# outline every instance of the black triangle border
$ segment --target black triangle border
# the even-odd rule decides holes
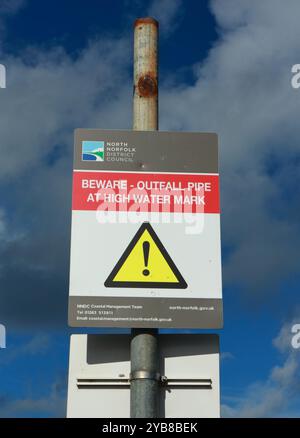
[[[143,288],[183,289],[187,289],[187,284],[183,277],[157,235],[149,222],[144,222],[140,227],[127,247],[121,257],[104,283],[104,287]],[[141,282],[127,281],[129,282],[113,281],[113,280],[130,253],[134,247],[145,230],[147,230],[161,252],[169,266],[178,280],[178,283],[166,282]]]

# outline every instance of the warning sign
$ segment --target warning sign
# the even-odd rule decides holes
[[[118,262],[109,277],[105,282],[106,287],[133,287],[141,288],[145,287],[164,288],[186,288],[187,285],[176,266],[151,226],[150,223],[143,223]]]
[[[217,135],[209,133],[187,133],[90,130],[78,129],[75,135],[75,151],[73,181],[71,250],[69,303],[69,325],[79,327],[212,328],[220,328],[222,324],[222,306],[219,185]]]

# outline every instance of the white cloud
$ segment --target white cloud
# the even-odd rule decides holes
[[[127,106],[124,100],[125,96],[129,99],[131,86],[127,73],[127,60],[129,49],[127,41],[118,40],[114,41],[103,40],[92,43],[88,48],[81,52],[77,59],[71,59],[62,48],[56,48],[45,53],[31,49],[26,52],[22,60],[11,56],[6,58],[6,65],[9,72],[9,83],[1,98],[1,118],[0,122],[1,142],[1,151],[0,178],[16,177],[21,172],[43,166],[47,154],[58,144],[63,144],[67,149],[69,158],[72,148],[72,139],[73,129],[79,126],[89,127],[93,126],[110,127],[114,125],[120,127],[128,124],[128,113],[122,111]],[[126,94],[126,85],[128,90]]]
[[[231,360],[235,358],[233,354],[230,352],[222,352],[220,356],[221,361],[226,361]]]
[[[15,14],[26,5],[26,0],[1,0],[0,7],[0,56],[1,54],[1,44],[5,34],[5,17]]]
[[[48,383],[43,376],[44,383],[43,387],[38,386],[34,376],[32,382],[29,377],[26,381],[23,390],[21,384],[20,389],[21,393],[25,391],[23,396],[15,395],[11,396],[9,391],[0,390],[0,418],[30,417],[34,416],[57,417],[64,417],[66,409],[66,381],[65,372],[60,372],[53,383]],[[0,358],[0,365],[9,368],[17,367],[21,364],[24,369],[31,370],[32,357],[36,358],[39,362],[44,355],[47,361],[47,355],[51,346],[53,349],[53,339],[47,333],[39,332],[24,341],[15,345],[12,341],[8,342],[6,348]]]
[[[184,6],[182,0],[153,0],[148,10],[148,15],[156,19],[159,23],[160,28],[160,32],[164,35],[168,35],[175,31],[176,28],[180,19],[180,13]]]
[[[15,13],[20,10],[20,8],[24,6],[26,2],[26,0],[1,0],[0,9],[0,14],[11,14]]]
[[[43,354],[49,349],[51,342],[50,336],[44,333],[39,333],[31,337],[31,339],[25,342],[20,345],[16,346],[9,343],[0,358],[0,364],[6,364],[10,363],[20,357],[21,357],[23,361],[25,356],[32,356],[36,355]]]
[[[11,321],[15,324],[43,324],[50,321],[54,324],[66,318],[65,307],[68,284],[68,272],[71,194],[71,178],[73,147],[73,130],[78,127],[127,128],[131,126],[131,104],[132,86],[129,67],[130,59],[129,40],[106,40],[94,41],[74,59],[68,56],[62,48],[54,48],[46,52],[28,48],[22,59],[11,56],[7,57],[6,62],[9,72],[9,83],[0,100],[1,117],[0,122],[0,183],[2,191],[2,210],[7,211],[6,231],[0,247],[2,292],[0,297],[2,322],[6,323]],[[7,236],[16,236],[13,240],[7,241]],[[21,311],[16,312],[15,302]],[[49,305],[44,307],[45,299]]]
[[[173,129],[214,131],[219,134],[220,150],[222,225],[222,239],[224,247],[231,249],[224,265],[225,285],[236,284],[246,289],[251,297],[263,297],[274,292],[288,276],[299,273],[300,240],[299,219],[299,164],[300,150],[299,146],[300,126],[298,122],[300,107],[299,94],[290,85],[291,67],[299,58],[298,42],[300,37],[298,22],[300,14],[300,3],[296,0],[291,0],[288,7],[280,1],[267,0],[263,2],[250,0],[238,3],[232,0],[212,1],[212,7],[219,29],[219,40],[211,50],[207,59],[195,68],[195,83],[191,86],[180,85],[162,89],[160,96],[161,129]]]
[[[21,418],[32,417],[32,415],[38,415],[42,417],[58,417],[63,418],[66,414],[66,385],[60,377],[51,386],[48,393],[44,396],[35,398],[33,397],[13,399],[0,394],[0,418]]]
[[[278,335],[273,341],[274,346],[283,354],[283,364],[274,366],[270,371],[266,381],[257,381],[247,387],[242,395],[238,398],[224,397],[226,401],[222,406],[222,417],[276,417],[294,415],[295,409],[295,404],[299,404],[300,374],[300,370],[299,351],[292,348],[291,343],[292,336],[291,331],[293,320],[284,323]]]

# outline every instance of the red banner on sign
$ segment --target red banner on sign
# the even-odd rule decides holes
[[[179,213],[220,213],[219,198],[219,176],[208,174],[186,174],[148,173],[112,172],[74,171],[73,178],[73,210],[86,210],[125,211],[142,211]]]

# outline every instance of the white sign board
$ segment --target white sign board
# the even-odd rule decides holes
[[[73,190],[70,282],[69,321],[70,326],[90,327],[205,328],[221,328],[223,323],[222,310],[219,183],[217,135],[208,133],[155,132],[85,130],[76,130]]]
[[[67,417],[72,418],[130,418],[130,386],[128,382],[130,371],[130,335],[72,335],[70,346],[69,377],[68,388]],[[167,377],[169,383],[161,387],[160,394],[160,418],[211,418],[220,416],[219,354],[219,340],[217,335],[179,334],[181,335],[160,335],[161,374]]]

